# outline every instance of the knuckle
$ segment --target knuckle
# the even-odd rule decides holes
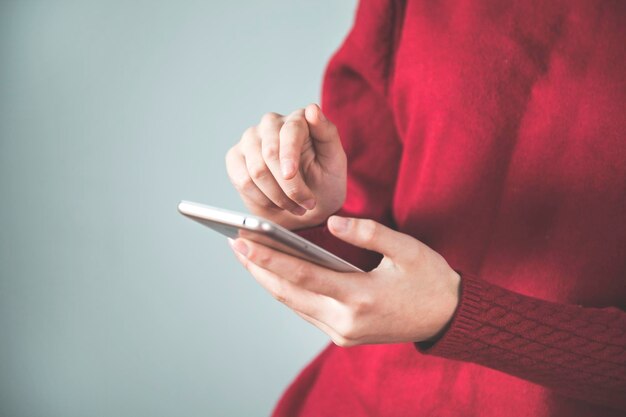
[[[293,280],[294,283],[299,284],[304,282],[311,275],[311,271],[308,265],[304,264],[301,264],[295,268],[292,276]]]
[[[257,130],[256,126],[249,126],[243,133],[241,138],[241,142],[245,142],[245,141],[254,139],[257,135]]]
[[[272,201],[267,198],[265,198],[261,201],[255,201],[255,203],[259,206],[264,209],[274,209],[277,207],[276,206]]]
[[[275,197],[274,202],[277,206],[281,207],[281,208],[289,210],[290,209],[294,209],[296,206],[296,204],[285,196],[283,195]]]
[[[285,187],[284,190],[285,193],[288,198],[294,201],[298,201],[302,200],[301,192],[300,191],[297,187],[293,186],[289,187]]]
[[[254,164],[248,167],[248,171],[250,175],[253,179],[259,180],[264,178],[268,175],[269,171],[269,170],[266,165],[262,164]]]
[[[237,144],[228,149],[225,155],[225,161],[227,166],[232,168],[236,166],[239,162],[243,160],[243,155],[242,150],[239,144]]]
[[[279,114],[274,112],[266,112],[261,118],[261,124],[270,124],[275,122],[276,121],[281,119],[283,117]]]
[[[357,317],[362,316],[370,312],[374,304],[374,299],[370,294],[366,292],[362,292],[355,296],[349,301],[350,307],[354,316]]]
[[[261,250],[253,245],[248,245],[249,249],[249,252],[247,256],[249,260],[260,266],[266,266],[269,264],[270,258],[268,254],[265,251]]]
[[[235,178],[231,180],[234,186],[238,191],[242,192],[246,192],[250,190],[254,185],[253,181],[250,177],[246,175],[247,176],[242,176]]]
[[[361,240],[366,243],[373,242],[377,234],[378,230],[378,223],[372,220],[362,220],[360,224],[360,230]]]
[[[266,267],[270,265],[271,263],[271,256],[265,251],[263,251],[263,252],[259,254],[257,252],[257,258],[256,258],[259,265]]]
[[[296,116],[286,120],[281,129],[281,133],[283,131],[296,130],[303,129],[306,125],[306,120],[301,116]]]
[[[268,143],[264,142],[262,148],[262,155],[265,160],[272,160],[278,158],[279,150],[279,148],[277,144],[273,142],[272,143]]]
[[[252,193],[257,189],[256,185],[251,177],[247,177],[242,183],[241,190],[246,193]]]

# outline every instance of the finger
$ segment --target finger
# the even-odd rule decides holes
[[[355,284],[354,279],[351,275],[339,273],[273,249],[261,244],[242,238],[233,241],[233,249],[244,255],[247,259],[260,267],[269,271],[283,278],[300,287],[312,292],[325,295],[337,300],[344,299],[346,295],[352,293],[352,288]]]
[[[248,174],[254,183],[263,194],[277,206],[299,216],[304,214],[306,210],[293,201],[285,194],[267,165],[261,154],[261,140],[256,134],[256,132],[246,132],[240,144],[246,167]]]
[[[263,116],[261,123],[258,128],[258,132],[261,139],[261,154],[265,163],[285,195],[291,200],[306,210],[312,210],[315,206],[315,201],[313,193],[306,184],[299,170],[296,170],[297,174],[290,179],[286,180],[281,171],[279,157],[281,144],[284,138],[281,138],[283,128],[285,127],[285,120],[290,121],[286,125],[289,127],[296,111],[286,118],[274,113],[269,113]],[[307,125],[302,116],[302,124]]]
[[[393,230],[373,220],[342,217],[338,216],[331,216],[328,220],[328,227],[332,234],[341,239],[356,246],[378,252],[393,260],[402,259],[406,253],[415,252],[418,241],[410,236]]]
[[[308,126],[304,117],[304,109],[300,109],[291,113],[285,120],[280,132],[280,138],[279,153],[281,170],[284,179],[292,179],[296,174],[300,164],[300,156],[304,143],[309,137],[309,133]]]
[[[299,110],[290,114],[276,131],[276,125],[269,126],[261,131],[263,154],[264,159],[283,190],[290,199],[306,209],[310,210],[315,207],[315,197],[303,177],[301,167],[301,156],[306,141],[310,143],[308,129],[303,110]]]
[[[264,280],[262,276],[255,275],[256,273],[250,265],[256,265],[244,255],[239,252],[235,245],[235,240],[228,238],[229,244],[233,250],[236,257],[251,273],[256,280],[278,300],[284,303],[302,318],[315,326],[328,335],[334,343],[340,346],[349,346],[354,345],[352,341],[343,336],[333,328],[331,324],[332,320],[338,316],[337,311],[337,306],[341,304],[335,300],[318,294],[319,300],[320,314],[316,315],[302,310],[295,304],[288,304],[286,294],[274,293],[270,284],[264,284]],[[257,266],[260,270],[263,268]],[[272,272],[266,271],[270,274]]]
[[[310,134],[315,144],[316,157],[331,160],[336,159],[337,155],[341,155],[345,157],[345,153],[336,126],[325,117],[318,105],[314,104],[310,104],[305,109],[305,118],[307,122]]]
[[[292,309],[312,317],[319,317],[327,311],[330,306],[329,299],[326,297],[306,290],[297,286],[285,279],[281,278],[275,274],[260,267],[235,250],[235,254],[237,258],[251,274],[260,285],[264,288],[277,300]]]
[[[267,113],[262,118],[257,130],[260,138],[261,138],[265,161],[268,166],[273,165],[279,166],[279,136],[280,130],[286,118],[276,113]]]
[[[231,182],[243,198],[254,204],[267,209],[279,209],[257,186],[249,175],[245,160],[238,147],[233,147],[227,152],[226,159],[227,174]]]

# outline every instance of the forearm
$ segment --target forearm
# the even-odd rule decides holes
[[[422,352],[451,359],[471,362],[502,371],[550,388],[564,395],[620,409],[626,409],[626,313],[616,308],[601,309],[553,303],[521,295],[468,275],[463,275],[460,303],[449,328],[437,343],[421,343],[415,344]]]

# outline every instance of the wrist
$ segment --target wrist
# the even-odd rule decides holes
[[[444,290],[439,305],[441,307],[439,324],[434,334],[430,337],[422,341],[427,342],[435,342],[442,337],[444,333],[448,330],[458,306],[460,298],[461,280],[460,274],[454,270],[451,270]]]

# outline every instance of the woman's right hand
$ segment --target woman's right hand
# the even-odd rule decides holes
[[[270,112],[263,116],[259,125],[247,129],[238,143],[229,150],[226,156],[226,164],[229,177],[251,213],[265,218],[289,229],[298,229],[321,224],[342,206],[346,195],[346,184],[347,162],[337,129],[322,113],[318,105],[312,104],[303,109],[299,109],[286,116]]]

